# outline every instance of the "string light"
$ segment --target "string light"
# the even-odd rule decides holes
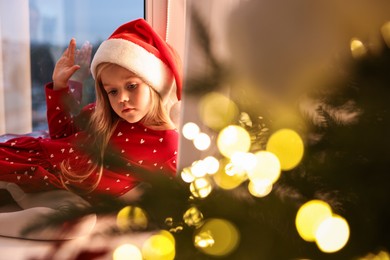
[[[199,150],[203,151],[204,150],[208,149],[211,143],[211,139],[210,138],[207,134],[203,133],[199,133],[195,138],[193,141],[194,146]]]
[[[246,180],[247,180],[247,176],[245,172],[242,171],[242,169],[238,169],[225,158],[225,159],[221,160],[220,163],[220,168],[214,176],[213,174],[213,179],[216,185],[223,189],[229,190],[233,189],[237,187]]]
[[[238,108],[236,104],[231,100],[225,96],[216,92],[212,92],[207,94],[202,97],[199,103],[199,115],[203,123],[210,128],[215,130],[219,130],[228,125],[234,122],[238,117]]]
[[[189,123],[184,124],[182,129],[182,133],[185,138],[189,140],[194,140],[199,133],[200,133],[200,129],[198,125],[192,122],[187,122]]]
[[[201,232],[194,236],[194,242],[196,247],[201,248],[205,248],[213,246],[215,242],[210,231],[205,231],[207,232]]]
[[[273,186],[271,181],[267,179],[263,180],[259,180],[255,182],[250,181],[248,184],[248,189],[251,194],[256,197],[260,197],[258,198],[264,197],[270,194],[272,190]]]
[[[182,171],[181,172],[181,177],[184,182],[189,183],[193,182],[195,179],[195,178],[192,173],[191,168],[187,167],[185,169],[184,167]]]
[[[228,158],[230,158],[234,153],[239,152],[248,152],[251,144],[250,134],[244,128],[235,125],[231,125],[223,129],[219,134],[217,141],[217,145],[221,154]]]
[[[240,167],[238,167],[232,163],[227,163],[229,164],[226,164],[225,168],[225,172],[227,175],[233,177],[231,176],[240,175],[244,175],[246,174],[245,170]]]
[[[184,222],[189,226],[198,227],[203,224],[203,215],[199,210],[197,207],[191,207],[184,213],[183,218]]]
[[[190,185],[190,190],[192,195],[197,198],[205,198],[211,193],[212,189],[212,187],[209,181],[205,178],[196,178]]]
[[[290,170],[294,168],[299,164],[303,157],[304,151],[304,144],[301,138],[298,133],[293,130],[289,129],[282,129],[272,134],[267,143],[266,150],[275,154],[278,158],[280,162],[281,168],[283,170]]]
[[[240,238],[240,234],[237,228],[230,222],[226,220],[222,219],[208,219],[200,228],[195,231],[194,240],[194,244],[199,250],[208,255],[215,256],[223,257],[228,255],[236,249],[239,243]]]
[[[134,206],[126,206],[118,212],[116,220],[117,227],[121,230],[125,231],[131,229],[146,229],[147,225],[148,225],[148,221],[147,217],[145,213],[141,208]]]
[[[310,242],[314,242],[316,238],[316,233],[319,226],[324,220],[332,216],[332,211],[330,206],[326,202],[319,200],[311,200],[301,206],[297,213],[295,222],[297,230],[300,236],[306,241]]]
[[[196,161],[192,164],[191,169],[192,174],[195,178],[204,177],[207,173],[207,166],[205,162],[202,160],[198,160],[200,161]]]
[[[253,168],[256,166],[256,157],[253,153],[239,152],[235,152],[231,157],[231,163],[236,167],[245,171],[249,171],[254,169]]]
[[[219,162],[216,158],[212,156],[209,156],[205,158],[204,157],[203,161],[206,166],[206,170],[208,174],[215,174],[218,170],[220,166]]]
[[[390,47],[390,21],[386,22],[381,28],[381,33],[383,38],[385,42],[389,49]]]
[[[256,153],[255,152],[256,159],[256,163],[253,169],[249,170],[248,172],[248,176],[251,181],[255,183],[260,182],[265,180],[269,180],[271,183],[275,183],[279,177],[280,175],[280,164],[278,158],[273,153],[266,151],[261,151]]]
[[[173,236],[166,231],[164,232],[162,231],[154,235],[153,235],[146,240],[143,245],[142,250],[143,260],[170,260],[174,259],[175,255],[175,241]]]
[[[143,258],[141,251],[134,245],[130,244],[123,244],[114,250],[113,255],[113,260],[130,260],[128,259],[137,260],[142,260]]]
[[[329,217],[322,221],[317,230],[315,236],[317,245],[322,252],[329,253],[333,253],[338,251],[344,247],[348,241],[350,232],[348,223],[345,219],[339,216],[335,215],[331,217]]]
[[[366,55],[367,51],[366,47],[364,46],[363,42],[356,38],[352,38],[350,44],[350,49],[353,57],[356,58],[360,58]]]

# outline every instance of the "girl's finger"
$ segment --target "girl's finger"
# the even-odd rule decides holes
[[[68,57],[70,58],[74,58],[75,53],[76,49],[76,42],[74,38],[72,38],[69,44],[68,50],[69,49],[68,53]]]

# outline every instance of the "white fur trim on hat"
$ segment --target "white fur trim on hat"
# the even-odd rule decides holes
[[[91,71],[94,79],[96,79],[96,69],[99,64],[106,62],[113,63],[131,71],[144,80],[148,84],[158,92],[163,100],[169,99],[174,78],[173,74],[167,65],[157,57],[142,47],[128,40],[120,39],[108,39],[100,45],[91,63]]]

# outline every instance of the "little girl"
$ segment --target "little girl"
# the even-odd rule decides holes
[[[145,20],[139,19],[120,26],[108,39],[101,44],[91,63],[91,71],[95,81],[96,103],[84,107],[79,115],[73,116],[69,108],[80,102],[74,96],[75,88],[69,88],[69,78],[81,67],[74,64],[76,41],[72,39],[67,49],[57,63],[53,73],[53,82],[46,85],[47,112],[50,138],[19,137],[0,144],[0,189],[7,189],[18,203],[25,194],[59,189],[75,191],[84,197],[93,200],[94,195],[105,194],[116,196],[121,196],[136,186],[141,180],[133,176],[132,167],[137,167],[152,172],[163,172],[172,176],[176,175],[176,165],[178,134],[169,116],[169,110],[180,99],[182,82],[181,83],[180,64],[175,51],[163,40],[153,30]],[[105,157],[114,155],[126,163],[126,168],[111,165]],[[31,205],[19,205],[23,208],[31,208]]]

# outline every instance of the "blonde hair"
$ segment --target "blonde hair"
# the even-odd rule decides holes
[[[63,185],[66,189],[80,193],[79,189],[75,190],[70,188],[67,183],[81,183],[89,177],[95,172],[97,172],[96,181],[92,184],[90,188],[83,190],[83,193],[89,193],[96,189],[101,179],[103,172],[103,164],[105,151],[108,147],[109,141],[121,118],[115,113],[110,104],[109,99],[101,80],[101,72],[109,67],[118,65],[111,63],[102,63],[97,66],[96,73],[95,87],[96,97],[96,104],[95,109],[90,118],[89,123],[86,128],[86,131],[92,139],[91,143],[93,147],[92,151],[99,151],[98,156],[94,155],[95,162],[91,164],[81,164],[82,169],[72,169],[68,160],[61,162],[61,169],[60,178]],[[164,105],[160,95],[149,85],[150,93],[150,108],[147,114],[139,121],[146,126],[169,126],[173,125],[171,120]]]

